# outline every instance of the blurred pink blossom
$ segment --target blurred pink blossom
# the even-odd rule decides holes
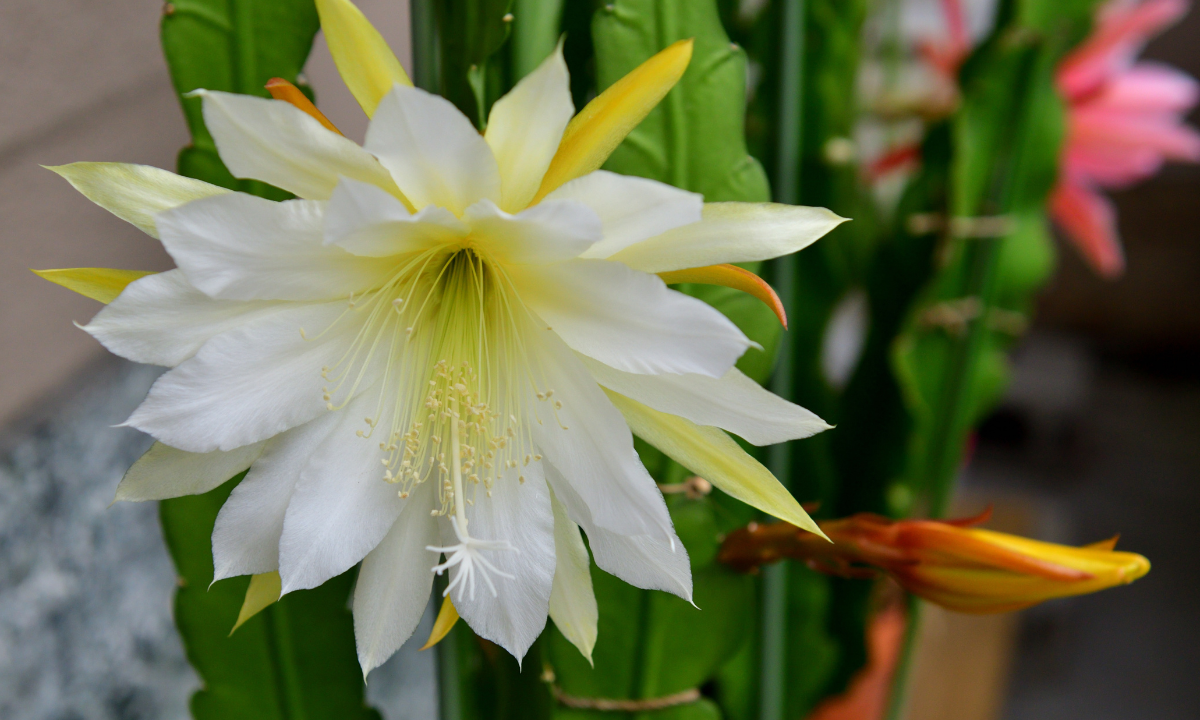
[[[1124,271],[1124,257],[1116,227],[1116,212],[1110,200],[1101,193],[1101,188],[1119,188],[1154,175],[1166,160],[1200,162],[1200,133],[1183,122],[1183,116],[1197,103],[1200,87],[1193,78],[1175,69],[1155,63],[1134,61],[1149,39],[1181,18],[1190,8],[1187,0],[1116,0],[1103,7],[1092,35],[1066,58],[1058,69],[1057,84],[1068,104],[1068,127],[1058,182],[1049,201],[1053,217],[1095,271],[1106,277],[1117,277]]]

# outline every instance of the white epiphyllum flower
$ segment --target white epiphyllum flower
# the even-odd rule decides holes
[[[434,572],[447,572],[454,609],[480,634],[521,657],[543,628],[547,615],[590,657],[597,612],[580,527],[599,567],[643,588],[691,596],[690,566],[659,491],[634,452],[630,428],[723,490],[784,519],[819,532],[790,495],[719,427],[760,445],[807,436],[827,427],[818,417],[761,389],[733,367],[751,342],[717,310],[667,287],[662,278],[749,286],[744,272],[719,264],[762,260],[801,249],[842,221],[826,210],[767,204],[703,203],[700,196],[648,180],[597,170],[609,153],[679,79],[691,55],[690,41],[666,48],[574,116],[565,63],[558,51],[494,105],[484,135],[446,100],[413,87],[378,35],[348,0],[318,0],[322,21],[339,69],[372,121],[363,148],[348,140],[286,83],[272,81],[273,100],[200,90],[206,122],[230,171],[289,190],[300,199],[272,202],[142,166],[84,163],[55,168],[87,197],[160,239],[179,269],[152,275],[98,269],[47,271],[45,276],[110,303],[85,329],[117,355],[169,367],[127,423],[160,441],[128,472],[117,499],[157,499],[207,491],[249,467],[218,517],[213,538],[215,578],[278,572],[278,580],[251,583],[250,612],[282,593],[316,586],[362,562],[353,603],[360,660],[366,672],[383,662],[411,635],[428,600]]]

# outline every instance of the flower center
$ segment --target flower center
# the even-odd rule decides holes
[[[378,443],[387,482],[397,485],[400,497],[406,498],[417,484],[434,480],[438,489],[438,505],[431,512],[436,516],[453,514],[454,530],[468,549],[479,543],[467,534],[466,507],[475,503],[480,487],[489,497],[496,482],[524,482],[523,467],[541,460],[532,443],[532,423],[556,422],[561,403],[543,380],[538,354],[530,349],[539,322],[523,304],[504,267],[469,247],[450,250],[438,248],[403,259],[386,285],[351,300],[338,322],[354,321],[358,330],[349,348],[335,365],[323,369],[325,399],[330,410],[340,409],[361,392],[379,392],[376,410],[357,435]]]

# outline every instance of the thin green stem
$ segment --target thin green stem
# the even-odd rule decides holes
[[[805,0],[785,0],[783,8],[782,45],[778,118],[778,140],[774,192],[776,200],[786,203],[798,202],[804,84]],[[787,565],[780,563],[766,569],[763,580],[760,664],[760,720],[782,720],[786,703],[787,621]],[[790,400],[794,394],[793,359],[794,338],[786,330],[781,338],[779,354],[771,386],[777,395]],[[774,280],[786,312],[791,312],[795,293],[796,260],[789,256],[775,261]],[[768,451],[768,467],[785,486],[789,482],[791,466],[791,446],[785,443],[773,446]]]
[[[438,76],[438,57],[436,25],[432,0],[410,0],[410,13],[413,59],[413,82],[417,87],[432,92],[437,92]]]

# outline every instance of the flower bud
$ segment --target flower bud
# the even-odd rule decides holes
[[[954,611],[982,614],[1016,610],[1058,597],[1085,594],[1134,581],[1149,572],[1149,560],[1138,554],[1114,551],[1117,538],[1081,547],[1065,546],[972,527],[990,514],[958,521],[907,520],[897,521],[866,513],[818,524],[833,543],[783,522],[766,525],[752,524],[727,536],[718,558],[744,573],[784,557],[803,561],[817,571],[844,577],[872,577],[883,571],[914,595]]]

